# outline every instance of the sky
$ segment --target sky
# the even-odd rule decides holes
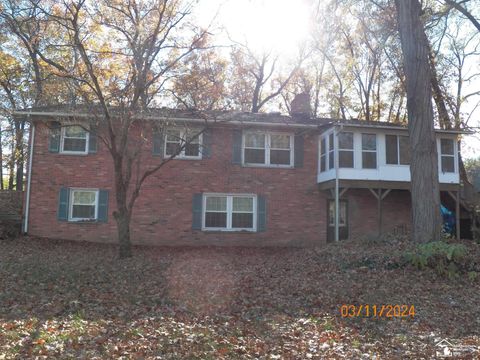
[[[200,0],[194,14],[202,26],[206,26],[211,23],[216,30],[217,40],[220,44],[230,44],[231,40],[242,43],[247,43],[256,50],[271,49],[282,55],[287,60],[295,58],[299,44],[308,40],[311,29],[310,16],[310,11],[305,0]],[[480,136],[476,135],[464,136],[462,152],[463,158],[476,158],[480,156]],[[478,107],[468,125],[480,128],[480,106]],[[464,104],[464,112],[471,112],[477,101]],[[470,85],[470,88],[480,88],[480,80]],[[480,67],[480,61],[470,65],[476,67]]]

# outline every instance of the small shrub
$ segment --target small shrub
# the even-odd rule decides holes
[[[423,270],[429,268],[435,270],[440,275],[447,276],[450,278],[457,276],[465,272],[469,266],[465,262],[467,253],[467,249],[465,245],[456,243],[450,243],[443,241],[436,241],[418,245],[414,251],[406,253],[405,256],[406,262],[420,270]]]

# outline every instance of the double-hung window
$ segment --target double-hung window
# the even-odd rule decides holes
[[[87,131],[83,127],[74,125],[76,126],[68,126],[62,127],[61,132],[61,143],[60,152],[65,153],[75,153],[84,154],[88,153],[88,149],[89,135]]]
[[[341,132],[338,134],[339,150],[339,167],[344,168],[354,168],[354,151],[353,132]]]
[[[386,146],[386,164],[395,165],[410,165],[410,154],[409,141],[407,136],[387,135],[385,136]]]
[[[165,147],[164,151],[165,157],[176,156],[176,158],[191,159],[201,159],[202,156],[201,151],[202,134],[197,136],[195,131],[189,131],[182,129],[167,129],[165,137]]]
[[[455,173],[455,148],[453,139],[440,139],[441,162],[441,171],[445,173]]]
[[[249,165],[261,165],[285,167],[293,166],[293,136],[290,134],[270,133],[252,132],[247,132],[244,136],[243,156],[244,164]]]
[[[256,227],[256,195],[234,195],[212,194],[205,194],[203,199],[204,203],[203,226],[204,230],[223,230],[238,231],[242,230],[255,231]]]
[[[376,142],[376,134],[362,134],[362,167],[368,169],[377,169],[377,155],[376,151],[377,147]]]
[[[98,190],[82,189],[71,189],[70,196],[69,221],[90,221],[98,219]]]

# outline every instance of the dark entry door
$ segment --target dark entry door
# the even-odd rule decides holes
[[[339,200],[339,240],[343,240],[348,238],[348,204],[346,200]],[[335,240],[335,200],[331,199],[332,200],[328,200],[327,209],[327,241],[331,242]]]

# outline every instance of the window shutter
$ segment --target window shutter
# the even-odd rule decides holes
[[[101,190],[99,191],[98,212],[98,222],[105,222],[105,224],[108,220],[108,190]]]
[[[262,232],[266,231],[266,200],[264,196],[258,195],[257,198],[257,232]]]
[[[164,136],[162,131],[154,131],[153,134],[153,154],[156,155],[163,156],[164,152],[163,150],[164,140]]]
[[[302,135],[295,135],[294,142],[294,167],[296,168],[303,167],[304,159],[304,136]]]
[[[88,153],[92,154],[97,152],[97,136],[96,129],[92,128],[91,129],[89,132],[89,146]]]
[[[233,155],[232,162],[235,164],[241,164],[242,156],[242,131],[240,130],[233,130]]]
[[[58,153],[60,148],[61,132],[61,127],[60,123],[56,122],[52,122],[50,126],[49,143],[49,152],[56,153]]]
[[[212,133],[211,129],[207,129],[203,132],[202,147],[202,157],[206,158],[210,158],[211,156],[212,137]]]
[[[59,196],[58,214],[57,214],[59,222],[60,221],[68,221],[69,203],[70,188],[61,188],[60,191]]]
[[[201,193],[197,194],[193,194],[193,201],[192,210],[193,214],[192,225],[192,229],[197,230],[201,230],[202,228],[202,213],[203,201],[203,197]]]

